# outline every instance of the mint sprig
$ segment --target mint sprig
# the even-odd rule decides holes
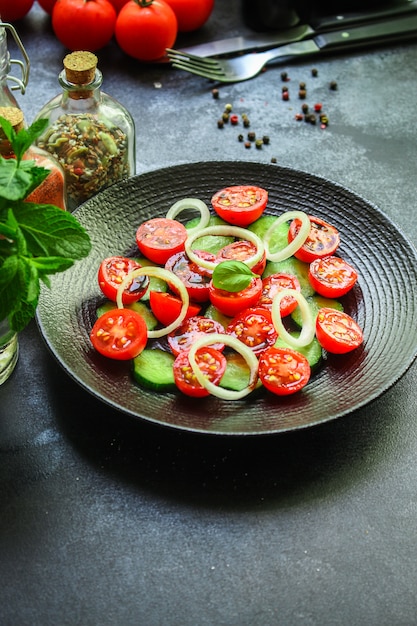
[[[212,280],[214,287],[231,292],[236,293],[248,287],[252,280],[256,275],[251,270],[243,261],[229,260],[218,263],[213,271]]]
[[[35,161],[23,159],[25,153],[48,124],[46,120],[39,120],[27,128],[16,133],[8,121],[0,116],[0,123],[16,157],[7,159],[0,156],[0,320],[7,318],[11,328],[16,331],[21,331],[35,315],[39,297],[41,281],[50,287],[49,275],[69,269],[75,262],[87,256],[91,249],[91,242],[88,234],[73,215],[51,204],[40,204],[25,202],[25,198],[49,175],[49,170],[36,166]]]

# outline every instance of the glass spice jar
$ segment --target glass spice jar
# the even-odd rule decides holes
[[[23,95],[25,92],[29,74],[29,59],[21,41],[14,27],[10,24],[1,22],[0,17],[0,106],[12,106],[17,107],[19,106],[11,90],[19,90]],[[23,57],[23,61],[11,59],[7,43],[7,30],[10,32]],[[13,75],[9,74],[12,64],[19,66],[21,73],[21,79]],[[8,82],[15,83],[10,90]]]
[[[76,51],[66,56],[63,63],[64,68],[59,75],[59,82],[62,88],[62,93],[54,98],[42,108],[35,119],[47,118],[50,123],[37,141],[37,145],[51,154],[57,159],[65,172],[68,210],[72,211],[79,205],[110,185],[135,174],[136,163],[134,122],[129,112],[116,100],[101,90],[102,74],[97,68],[97,58],[92,52]]]
[[[37,166],[45,168],[50,172],[40,185],[29,194],[25,200],[29,202],[41,204],[49,204],[57,206],[66,211],[66,198],[65,175],[63,169],[57,161],[47,152],[33,145],[24,153],[23,160],[34,160]],[[23,112],[19,108],[11,106],[0,107],[0,116],[7,120],[12,126],[16,133],[20,131],[25,125]],[[0,155],[6,158],[15,158],[10,144],[0,127]]]

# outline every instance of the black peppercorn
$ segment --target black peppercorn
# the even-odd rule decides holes
[[[277,161],[276,157],[272,157],[271,159],[271,163],[277,163]]]
[[[309,108],[308,104],[304,103],[303,102],[302,109],[303,113],[308,113],[309,109]]]
[[[300,89],[298,93],[300,99],[305,99],[307,94],[306,90],[304,89]]]
[[[283,87],[282,85],[282,92],[287,92],[288,90],[288,86],[284,85]]]
[[[287,81],[288,79],[288,75],[286,71],[282,71],[284,72],[281,72],[281,77],[282,81]]]
[[[212,96],[214,99],[218,99],[219,97],[219,90],[215,88],[213,89],[212,90]]]
[[[318,76],[318,72],[317,68],[312,68],[311,73],[313,77],[317,77]]]
[[[219,128],[223,128],[224,126],[224,121],[223,119],[219,119],[217,122],[218,129]]]
[[[336,90],[338,89],[338,85],[336,81],[334,81],[334,80],[330,82],[330,89],[335,91]]]
[[[263,143],[266,145],[267,145],[270,143],[270,139],[269,136],[265,135],[264,135],[262,139]]]
[[[255,141],[256,137],[256,136],[255,132],[252,131],[248,132],[248,133],[247,137],[249,141]]]
[[[226,112],[224,112],[222,116],[222,118],[224,122],[228,122],[229,121],[229,117],[230,117],[228,113]]]
[[[241,134],[238,135],[238,140],[239,142],[243,142],[244,140],[244,136]]]
[[[250,122],[248,118],[246,117],[244,118],[243,119],[243,126],[246,128],[250,126]]]
[[[305,82],[301,82],[299,83],[299,87],[301,90],[305,90],[306,88],[306,84]]]

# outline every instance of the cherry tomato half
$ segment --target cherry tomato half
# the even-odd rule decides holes
[[[333,256],[328,256],[320,259],[317,259],[310,264],[309,271],[309,281],[314,290],[321,295],[328,298],[338,298],[346,294],[353,287],[357,280],[358,276],[356,270],[348,263],[339,257]]]
[[[266,308],[247,308],[233,319],[226,329],[226,333],[235,337],[241,341],[253,351],[257,355],[270,346],[274,344],[278,336],[277,332],[272,321],[271,313]]]
[[[205,397],[210,394],[198,381],[193,371],[188,358],[188,352],[181,352],[176,358],[174,362],[173,369],[175,383],[179,390],[185,394],[194,397]],[[206,378],[215,385],[219,383],[225,371],[227,362],[225,356],[219,351],[211,347],[199,348],[196,354],[196,362]]]
[[[166,292],[150,291],[149,302],[152,312],[159,322],[160,322],[165,326],[167,326],[177,319],[180,313],[182,307],[182,303],[180,298]],[[201,309],[201,306],[190,303],[188,307],[185,319],[198,315]]]
[[[184,351],[188,352],[192,345],[196,340],[196,339],[209,333],[224,333],[224,327],[217,321],[201,316],[195,316],[185,320],[177,329],[176,329],[169,334],[167,338],[170,348],[174,355],[178,355],[180,352]],[[212,347],[218,350],[223,350],[224,346],[225,345],[216,343]]]
[[[184,250],[185,242],[188,236],[187,230],[183,224],[175,220],[164,218],[153,218],[141,224],[138,228],[136,234],[136,240],[138,247],[142,254],[150,260],[158,264],[164,265],[170,256]]]
[[[208,271],[190,260],[185,252],[179,252],[168,259],[165,265],[166,269],[174,273],[184,284],[191,300],[195,302],[204,302],[209,300],[209,284],[212,272]],[[209,261],[215,261],[215,255],[202,251],[193,251],[198,255]]]
[[[357,323],[347,313],[330,308],[324,307],[319,310],[316,320],[316,337],[322,347],[330,353],[343,354],[352,351],[361,345],[363,341],[363,334],[361,329]]]
[[[340,243],[340,238],[338,230],[332,225],[317,217],[309,216],[311,227],[310,233],[305,242],[294,255],[299,260],[309,263],[318,258],[331,255],[336,251]],[[291,222],[288,234],[288,242],[291,243],[298,233],[301,225],[299,220],[296,219]]]
[[[238,185],[225,188],[220,190],[212,197],[211,201],[213,208],[218,215],[227,222],[234,225],[243,227],[249,225],[261,216],[266,207],[268,199],[268,192],[260,187],[244,185]]]
[[[258,277],[254,277],[247,288],[237,292],[231,292],[216,288],[211,281],[209,285],[209,294],[211,303],[224,315],[231,317],[234,317],[245,309],[256,305],[262,292],[262,280]]]
[[[311,371],[309,363],[305,356],[294,350],[287,348],[280,348],[270,347],[261,354],[259,360],[259,377],[262,383],[268,390],[277,395],[288,395],[296,392],[303,388],[310,379]]]
[[[146,323],[142,317],[136,312],[130,309],[113,309],[105,313],[98,318],[93,327],[90,336],[91,341],[95,349],[104,356],[118,360],[127,360],[132,359],[139,355],[147,344],[147,328]]]
[[[80,50],[93,52],[102,48],[109,43],[113,36],[116,20],[116,11],[109,0],[68,0],[56,0],[52,10],[52,28],[57,38],[64,46],[73,51]]]
[[[99,286],[104,295],[110,300],[116,302],[118,288],[119,288],[124,279],[130,271],[140,268],[142,266],[133,259],[120,256],[113,256],[103,260],[100,265],[98,272],[98,280]],[[149,278],[146,276],[137,276],[124,291],[122,297],[123,304],[130,304],[140,299],[146,291],[149,285]]]
[[[284,289],[293,289],[297,291],[301,291],[300,283],[296,277],[290,274],[280,273],[276,273],[262,279],[262,292],[258,302],[258,306],[271,310],[274,297],[280,291]],[[280,303],[280,311],[281,317],[285,317],[291,314],[297,307],[297,301],[292,296],[285,296]]]
[[[239,240],[227,245],[218,252],[216,256],[217,261],[232,260],[245,261],[256,254],[256,247],[252,242],[245,240]],[[260,275],[264,272],[266,265],[266,254],[255,266],[251,268],[253,273]]]

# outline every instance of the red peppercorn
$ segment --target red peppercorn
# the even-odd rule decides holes
[[[239,120],[238,115],[236,114],[232,114],[230,117],[230,123],[233,125],[237,125]]]
[[[320,112],[322,109],[322,105],[321,103],[317,103],[314,105],[314,109],[316,112]]]
[[[289,93],[288,91],[284,91],[282,94],[282,98],[284,101],[288,101],[289,99]]]

